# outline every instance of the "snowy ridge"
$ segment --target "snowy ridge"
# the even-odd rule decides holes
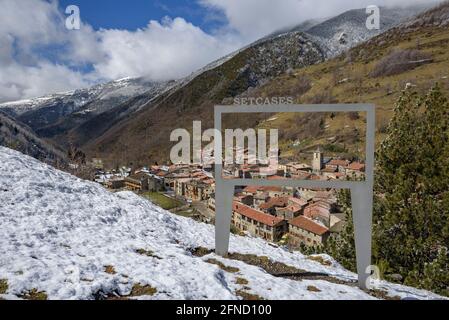
[[[337,284],[322,280],[306,280],[298,281],[272,276],[260,268],[238,261],[221,258],[211,254],[201,258],[191,255],[190,250],[197,247],[214,248],[214,230],[212,226],[197,223],[187,218],[177,217],[130,192],[113,194],[92,182],[83,181],[7,148],[0,147],[0,279],[7,279],[8,289],[0,298],[15,299],[33,288],[46,293],[49,299],[94,299],[100,292],[107,294],[129,295],[134,284],[149,285],[158,291],[152,296],[143,296],[138,299],[238,299],[237,290],[241,290],[243,286],[236,283],[236,276],[248,280],[245,290],[267,299],[375,299],[352,285]],[[356,275],[345,270],[329,257],[322,256],[333,263],[328,267],[297,253],[292,253],[258,239],[232,236],[230,252],[268,256],[272,259],[311,272],[321,272],[346,281],[355,281]],[[379,282],[377,286],[392,296],[435,299],[440,297],[429,292],[383,282]],[[239,269],[236,273],[227,272],[205,261],[212,258]],[[153,252],[150,256],[136,254],[138,248]],[[105,266],[112,266],[116,273],[105,273]],[[309,285],[318,288],[320,292],[308,291]]]
[[[119,99],[123,101],[127,99],[144,93],[151,90],[161,90],[165,87],[166,83],[161,83],[148,81],[142,78],[131,78],[130,77],[96,85],[89,88],[75,90],[61,93],[57,93],[46,96],[36,98],[3,103],[0,104],[0,109],[11,112],[17,117],[27,112],[36,110],[47,107],[55,108],[62,104],[70,104],[74,106],[72,112],[77,112],[86,105],[97,100],[106,100]]]
[[[432,5],[416,5],[408,7],[380,7],[380,30],[369,30],[366,26],[366,21],[368,16],[365,9],[356,9],[347,11],[337,16],[315,25],[305,31],[311,38],[319,44],[327,54],[328,59],[334,57],[361,43],[370,39],[394,27],[416,15]]]

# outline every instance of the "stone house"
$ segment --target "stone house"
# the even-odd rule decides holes
[[[362,178],[364,177],[365,169],[365,164],[363,164],[359,162],[354,162],[352,163],[346,167],[346,175],[349,176],[358,178]]]
[[[310,219],[303,216],[298,217],[293,219],[288,222],[289,226],[289,244],[293,247],[298,247],[302,244],[312,247],[316,246],[320,246],[324,244],[330,235],[329,229],[322,225]]]
[[[261,212],[241,203],[234,201],[233,206],[232,224],[238,229],[244,232],[247,232],[252,235],[266,240],[272,242],[276,242],[280,241],[288,229],[287,222],[283,219]]]
[[[148,191],[148,183],[149,177],[147,174],[143,173],[139,173],[137,174],[131,175],[125,178],[124,183],[125,181],[125,188],[132,191]]]
[[[341,159],[334,159],[327,163],[326,168],[333,169],[338,172],[340,172],[344,173],[346,169],[347,166],[351,163],[349,160]]]
[[[115,177],[106,181],[106,184],[107,188],[114,190],[121,189],[125,187],[125,181],[123,178]]]
[[[151,192],[158,192],[163,191],[165,190],[165,186],[164,179],[159,176],[155,175],[150,175],[148,179],[148,190]]]

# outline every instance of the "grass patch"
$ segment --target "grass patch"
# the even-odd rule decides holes
[[[308,280],[321,280],[336,284],[345,285],[352,287],[358,286],[356,281],[347,281],[336,278],[323,273],[318,273],[310,272],[292,267],[280,262],[273,261],[269,258],[265,256],[258,256],[249,254],[231,253],[227,257],[228,259],[240,261],[253,266],[259,267],[274,277],[284,278],[297,281]],[[387,300],[397,300],[401,298],[397,297],[388,296],[388,293],[382,290],[376,290],[367,291],[367,293],[376,298]],[[189,250],[193,255],[198,257],[202,257],[212,253],[214,251],[201,247],[200,247]],[[252,295],[247,292],[249,288],[245,287],[235,293],[245,300],[250,300],[245,297],[250,298]],[[331,265],[330,262],[319,256],[311,256],[307,259],[319,262],[326,266]],[[229,268],[222,263],[214,259],[210,259],[206,262],[215,264],[222,268]],[[238,277],[236,280],[236,284],[245,286],[248,284],[246,279]],[[320,289],[310,285],[307,289],[312,292],[321,292],[313,290]],[[236,268],[233,268],[236,272],[240,271]]]
[[[368,291],[365,292],[372,296],[379,299],[385,300],[389,300],[396,301],[401,300],[401,297],[397,296],[392,296],[388,295],[388,292],[378,289],[372,289]]]
[[[46,293],[42,291],[39,291],[35,288],[34,288],[29,291],[25,293],[20,296],[22,299],[36,301],[43,301],[48,299],[48,297]]]
[[[0,279],[0,294],[6,294],[6,293],[8,289],[9,288],[8,283],[6,279]]]
[[[258,295],[254,294],[252,294],[244,290],[238,290],[234,293],[238,296],[242,298],[247,301],[257,301],[264,300],[264,298]]]
[[[213,250],[202,247],[198,247],[196,248],[190,249],[191,254],[197,257],[203,257],[210,254],[214,252]]]
[[[179,207],[183,205],[183,203],[177,200],[170,198],[166,196],[161,193],[155,192],[149,192],[151,193],[146,193],[144,196],[158,206],[166,210],[170,210]]]
[[[111,295],[104,298],[104,300],[113,301],[126,301],[131,300],[128,297],[116,295]]]
[[[316,287],[311,285],[312,286],[308,286],[307,289],[308,291],[313,292],[321,292],[321,290]]]
[[[108,274],[115,275],[116,273],[115,268],[112,266],[109,265],[104,267],[104,272]]]
[[[259,256],[247,254],[232,253],[227,257],[234,260],[242,261],[250,265],[259,267],[263,269],[267,272],[273,275],[280,274],[302,273],[306,271],[277,262],[273,261],[269,258],[265,256]]]
[[[336,284],[353,285],[354,283],[338,279],[323,273],[310,272],[290,266],[280,262],[273,261],[269,258],[265,256],[259,256],[246,254],[234,253],[230,253],[227,258],[244,262],[244,263],[262,268],[265,271],[273,276],[281,278],[285,278],[298,281],[305,280],[321,280]]]
[[[233,234],[239,236],[245,236],[245,233],[237,228],[237,227],[232,224],[231,223],[230,232]]]
[[[332,153],[347,153],[348,151],[345,147],[344,145],[338,144],[325,144],[323,147],[324,151]]]
[[[317,262],[323,265],[324,266],[330,266],[332,265],[331,261],[327,260],[320,256],[310,256],[306,258],[309,260],[311,260]]]
[[[370,75],[370,76],[375,77],[383,77],[395,75],[403,73],[414,69],[424,64],[430,63],[434,62],[429,53],[425,53],[415,49],[394,49],[390,54],[386,56],[377,63]]]
[[[141,249],[137,249],[136,252],[138,254],[144,256],[155,258],[160,260],[161,258],[159,256],[155,255],[153,251],[149,250]]]
[[[140,284],[135,284],[133,287],[131,292],[129,296],[131,297],[146,296],[152,296],[156,294],[157,293],[157,289],[152,287],[148,285],[143,286]]]
[[[176,215],[189,218],[193,217],[195,215],[195,211],[193,210],[187,210],[183,211],[175,212]]]
[[[234,267],[230,267],[225,265],[221,262],[215,259],[209,259],[205,262],[216,265],[221,269],[224,271],[231,273],[236,273],[240,271],[239,269]]]
[[[353,283],[335,278],[323,273],[315,273],[293,267],[277,261],[272,261],[269,257],[263,256],[258,256],[249,254],[229,253],[226,258],[243,262],[249,265],[259,267],[268,273],[276,277],[286,278],[299,281],[304,280],[321,280],[339,284],[352,285]],[[201,247],[200,247],[189,250],[193,255],[198,257],[202,257],[212,253],[214,251]],[[208,259],[206,262],[225,267],[224,264],[214,259]],[[326,265],[326,260],[322,259],[322,262],[318,257],[318,262],[321,262]],[[315,260],[314,256],[311,260]]]
[[[247,285],[249,284],[248,280],[245,279],[240,277],[237,277],[235,282],[237,283],[235,284],[242,285]]]

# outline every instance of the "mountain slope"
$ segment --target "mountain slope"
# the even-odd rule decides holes
[[[143,164],[150,160],[167,160],[170,143],[170,132],[176,128],[190,128],[193,119],[202,120],[205,126],[212,126],[212,105],[222,103],[224,99],[233,97],[272,78],[284,73],[291,68],[298,68],[324,61],[324,56],[319,47],[305,35],[299,32],[279,36],[248,48],[234,55],[223,63],[211,69],[206,70],[187,83],[163,94],[143,106],[140,111],[123,118],[101,135],[82,146],[91,155],[97,155],[105,160],[112,159],[119,159],[125,161],[133,160]],[[128,107],[127,103],[120,105],[120,110]],[[91,122],[97,122],[96,118]]]
[[[301,95],[296,97],[294,103],[370,103],[376,105],[377,113],[377,132],[376,137],[378,144],[382,141],[391,116],[393,107],[405,88],[410,88],[424,94],[437,83],[447,92],[449,88],[449,54],[447,50],[449,42],[449,33],[447,27],[449,23],[449,4],[445,3],[421,14],[367,41],[356,46],[340,56],[317,65],[295,70],[290,74],[282,75],[268,82],[250,93],[247,97],[271,96],[275,95],[288,96],[294,92],[300,83],[307,82],[308,90]],[[348,149],[355,146],[350,139],[345,138],[342,124],[350,120],[338,116],[334,120],[326,119],[326,129],[319,135],[313,135],[316,141],[324,145],[329,138],[336,137],[337,144]],[[290,145],[289,151],[294,154],[308,148],[307,144],[300,147],[292,146],[301,131],[292,125],[292,117],[277,115],[278,121],[272,122],[273,126],[286,129],[293,135],[292,142],[285,138],[283,142]],[[398,59],[394,57],[397,52],[417,54],[428,58],[424,63],[415,65],[404,58]],[[393,66],[408,63],[410,65],[394,74],[380,74],[374,77],[375,71],[382,70],[381,66]],[[307,140],[313,136],[302,136],[300,140]]]
[[[16,116],[20,116],[32,111],[36,111],[40,109],[52,109],[54,113],[61,115],[74,112],[101,112],[109,100],[117,99],[122,101],[127,98],[139,94],[143,93],[151,88],[155,84],[147,81],[141,78],[126,78],[102,84],[99,84],[89,88],[76,90],[63,93],[58,93],[33,99],[1,103],[0,108],[4,111]],[[98,107],[89,109],[83,108],[88,104],[97,100],[102,102]],[[63,110],[61,106],[67,106]],[[43,119],[39,121],[45,122]],[[47,123],[52,121],[47,120]]]
[[[169,85],[169,83],[150,82],[142,78],[126,78],[98,85],[89,88],[59,94],[55,94],[34,99],[6,103],[0,104],[0,110],[12,116],[31,127],[40,137],[52,138],[62,146],[67,146],[68,140],[67,132],[76,127],[100,114],[109,110],[133,97],[141,95],[147,97],[144,102],[147,102],[154,96],[164,91]]]
[[[126,118],[121,119],[99,136],[82,146],[89,155],[103,158],[106,162],[117,161],[144,165],[151,161],[167,161],[172,144],[169,140],[170,132],[178,127],[190,130],[193,120],[201,120],[204,128],[213,128],[213,106],[219,104],[233,104],[233,98],[242,95],[249,95],[265,84],[285,75],[296,69],[304,68],[324,62],[327,58],[344,50],[379,33],[380,31],[367,32],[365,24],[366,14],[363,10],[353,10],[337,17],[321,23],[304,32],[296,31],[293,27],[292,31],[267,37],[242,50],[217,67],[201,73],[185,85],[160,96],[143,106],[140,112]],[[394,24],[419,10],[415,9],[401,11],[396,9],[382,9],[385,17],[381,31],[391,28]],[[288,96],[298,96],[303,94],[299,85]],[[344,32],[348,40],[343,44],[336,40]],[[270,96],[281,96],[275,92]]]
[[[422,7],[411,7],[406,9],[392,9],[382,8],[382,25],[379,31],[368,31],[365,26],[366,16],[365,10],[352,10],[322,22],[311,21],[264,38],[197,71],[187,78],[167,83],[142,83],[142,79],[125,79],[78,92],[41,98],[30,102],[19,102],[0,106],[2,108],[16,115],[20,121],[28,124],[39,136],[51,139],[57,144],[65,147],[70,143],[81,148],[91,156],[100,157],[111,164],[131,162],[144,165],[151,161],[167,161],[171,144],[169,140],[170,132],[176,128],[190,128],[193,120],[202,120],[205,128],[212,127],[212,107],[217,104],[231,104],[235,96],[248,95],[265,84],[294,70],[321,63],[333,56],[394,26],[399,22],[422,9]],[[289,96],[299,96],[304,93],[294,88]]]
[[[7,114],[0,111],[0,145],[7,146],[15,149],[42,161],[53,164],[62,164],[65,160],[65,154],[56,147],[48,142],[41,139],[28,127],[23,124],[18,122]]]
[[[326,53],[329,58],[334,57],[344,52],[358,44],[368,40],[373,37],[382,33],[403,22],[430,7],[429,5],[418,5],[416,6],[402,7],[398,8],[394,7],[380,7],[380,29],[368,30],[366,26],[366,21],[368,16],[365,9],[358,9],[350,10],[314,26],[304,32],[314,37]]]
[[[355,285],[356,276],[342,268],[328,256],[321,256],[322,264],[298,253],[292,253],[258,239],[231,236],[231,252],[236,253],[227,259],[216,256],[205,249],[213,247],[214,236],[213,227],[173,215],[130,192],[112,194],[95,183],[83,181],[9,149],[0,146],[0,193],[2,200],[0,204],[0,280],[7,293],[0,294],[0,298],[13,299],[19,297],[26,298],[35,294],[52,299],[97,299],[115,297],[166,299],[237,299],[246,294],[268,299],[372,299],[376,296],[391,297],[413,297],[421,299],[435,299],[439,297],[429,292],[383,282],[376,282],[377,290],[369,294],[358,289]],[[242,257],[250,254],[251,258],[268,256],[279,265],[310,275],[294,280],[272,275],[261,266],[247,264]]]

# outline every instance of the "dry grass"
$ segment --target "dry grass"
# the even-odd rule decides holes
[[[379,299],[387,300],[391,300],[396,301],[401,300],[401,297],[397,296],[390,296],[389,297],[388,292],[381,290],[376,289],[374,290],[367,291],[368,294]]]
[[[227,256],[228,259],[240,261],[250,265],[258,267],[275,277],[290,279],[295,281],[310,280],[315,280],[326,281],[332,283],[354,287],[358,284],[355,282],[347,281],[332,277],[326,274],[314,273],[299,269],[280,262],[273,261],[269,258],[265,256],[258,256],[249,254],[231,253]],[[244,286],[244,287],[236,292],[236,294],[246,300],[257,300],[264,299],[258,296],[247,292],[251,289],[247,286],[249,282],[245,279],[238,276],[235,280],[236,284]],[[400,297],[394,297],[388,296],[388,293],[382,290],[366,291],[370,295],[380,299],[391,300],[396,300]],[[211,253],[213,251],[200,247],[191,250],[192,254],[199,257],[202,257]],[[228,267],[215,259],[210,259],[206,262],[217,265],[224,270],[232,273],[234,270],[234,273],[240,270],[236,268],[231,268],[232,271],[228,271]],[[319,256],[309,256],[308,259],[320,263],[325,266],[330,266],[331,262]],[[307,290],[311,292],[321,292],[321,290],[314,286],[308,286]]]
[[[6,294],[7,291],[9,286],[8,287],[8,283],[6,279],[0,279],[0,294]]]
[[[265,300],[264,298],[258,295],[250,293],[244,290],[237,290],[235,293],[236,295],[240,297],[244,300],[249,301],[256,301]]]
[[[446,48],[449,42],[449,30],[440,29],[429,36],[425,35],[421,30],[407,35],[405,39],[396,39],[387,42],[387,46],[380,46],[373,44],[364,44],[352,50],[355,57],[359,56],[358,51],[362,50],[368,53],[375,53],[376,57],[368,60],[357,58],[350,62],[337,58],[323,63],[298,70],[298,76],[308,77],[312,82],[312,87],[301,99],[297,99],[294,103],[306,103],[313,100],[324,92],[331,90],[332,95],[340,103],[370,103],[376,105],[377,126],[376,143],[378,147],[385,137],[385,132],[392,115],[393,107],[408,82],[417,86],[413,88],[419,92],[427,91],[434,83],[438,82],[444,90],[449,90],[449,52]],[[416,38],[421,38],[421,52],[432,57],[434,63],[428,63],[402,73],[385,77],[373,78],[369,76],[379,61],[390,54],[394,49],[403,50],[416,50]],[[325,132],[330,136],[340,134],[344,127],[338,125],[338,117],[331,122],[331,127]],[[294,81],[290,81],[287,77],[280,77],[266,84],[267,88],[283,80],[283,85],[287,88],[294,85]],[[340,80],[348,77],[348,81],[333,85],[333,76],[337,69],[341,75]],[[353,153],[355,149],[351,141],[345,138],[338,143],[345,143],[347,150]],[[367,70],[357,79],[353,76],[361,70]],[[282,123],[277,123],[278,128],[283,128]],[[358,126],[359,121],[355,121]]]
[[[154,258],[158,259],[162,259],[159,256],[155,255],[153,251],[149,250],[141,249],[140,249],[136,250],[136,252],[137,254],[145,256]]]
[[[307,289],[308,291],[313,292],[321,292],[321,290],[316,287],[311,285],[312,286],[308,286]]]
[[[152,287],[148,285],[143,286],[140,284],[135,284],[132,289],[130,296],[130,297],[147,296],[152,296],[156,294],[157,293],[157,289]]]
[[[388,55],[379,61],[375,66],[373,70],[370,74],[370,76],[375,78],[380,77],[386,77],[403,73],[414,69],[422,65],[433,62],[430,54],[422,52],[418,50],[414,49],[395,49]]]
[[[306,258],[309,260],[311,260],[317,262],[323,265],[324,266],[330,266],[332,265],[331,261],[327,260],[320,256],[310,256]]]
[[[230,267],[225,265],[221,262],[215,259],[211,259],[213,258],[206,260],[206,262],[212,264],[216,265],[221,269],[224,271],[231,273],[236,273],[240,271],[239,269],[234,267]]]
[[[213,250],[202,247],[198,247],[190,250],[191,254],[197,257],[202,257],[210,254],[213,253]]]
[[[46,293],[42,291],[38,291],[38,289],[34,288],[27,292],[26,292],[20,296],[22,299],[36,301],[43,301],[48,299],[48,297]]]
[[[108,274],[115,275],[116,273],[115,268],[112,266],[109,265],[104,267],[104,272]]]
[[[235,281],[237,283],[235,284],[242,285],[247,285],[249,284],[248,280],[245,279],[240,277],[237,277]]]

